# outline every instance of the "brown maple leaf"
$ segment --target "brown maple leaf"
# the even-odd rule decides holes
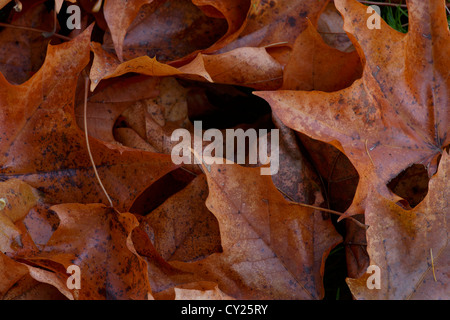
[[[104,83],[104,86],[100,86],[87,98],[87,112],[86,117],[89,136],[96,138],[104,142],[111,143],[117,143],[114,136],[113,129],[119,117],[126,109],[145,101],[158,95],[159,91],[157,87],[159,79],[145,76],[134,76],[136,77],[116,78]],[[77,123],[84,130],[84,94],[79,94],[76,101],[75,112]],[[82,84],[80,90],[85,90]]]
[[[131,213],[118,213],[113,209],[100,204],[62,204],[50,207],[50,210],[56,212],[61,221],[59,226],[43,249],[35,255],[29,256],[16,256],[15,258],[33,266],[39,266],[53,271],[55,275],[64,285],[68,279],[67,268],[74,264],[80,268],[80,282],[81,288],[76,288],[70,291],[75,299],[147,299],[150,288],[147,271],[147,264],[137,253],[131,240],[131,231],[140,224]]]
[[[218,283],[220,290],[237,299],[321,299],[324,293],[322,282],[324,262],[329,252],[341,239],[334,229],[329,219],[323,219],[321,213],[285,200],[273,184],[270,176],[260,176],[260,168],[247,168],[234,164],[223,165],[212,164],[204,168],[208,179],[209,195],[206,204],[209,210],[214,213],[219,223],[223,252],[215,253],[200,261],[190,263],[170,262],[173,266],[181,270],[194,273],[206,280]]]
[[[283,83],[282,90],[316,90],[328,92],[344,89],[360,78],[362,71],[361,61],[357,51],[347,52],[342,52],[326,44],[311,22],[307,24],[307,28],[295,39],[290,57],[283,71]]]
[[[368,251],[370,258],[370,264],[380,268],[380,289],[368,289],[367,282],[370,272],[359,279],[346,279],[354,296],[358,299],[433,299],[449,299],[450,255],[450,248],[448,244],[450,231],[448,224],[450,216],[450,195],[448,184],[450,177],[450,155],[444,150],[437,174],[431,178],[429,185],[429,192],[423,201],[412,210],[405,210],[396,204],[382,197],[373,188],[369,194],[365,222],[371,226],[367,231]]]
[[[143,6],[137,11],[133,11],[135,18],[130,15],[127,20],[121,16],[131,13],[132,9],[126,10],[109,10],[104,14],[111,30],[111,22],[115,22],[112,18],[125,20],[129,23],[129,27],[124,29],[116,23],[112,25],[115,30],[116,34],[126,35],[122,43],[122,50],[117,52],[119,42],[106,32],[103,42],[103,47],[110,52],[114,46],[121,61],[135,58],[145,55],[156,58],[160,61],[167,63],[197,51],[208,48],[224,35],[228,29],[226,19],[209,16],[190,1],[168,0],[155,0],[153,1],[138,1],[137,6],[145,2],[150,3]],[[124,6],[123,1],[113,1],[118,3],[115,8]],[[107,1],[106,9],[110,6]]]
[[[116,56],[104,50],[100,44],[93,41],[91,45],[94,53],[94,60],[90,71],[91,87],[92,92],[101,80],[116,77],[131,72],[152,76],[171,76],[178,75],[189,76],[196,80],[204,79],[208,81],[213,81],[205,68],[204,63],[200,56],[189,63],[178,68],[173,67],[167,64],[157,61],[156,58],[151,58],[147,56],[142,56],[121,63]]]
[[[124,1],[122,0],[109,0],[104,3],[103,12],[109,29],[116,53],[120,61],[123,61],[123,43],[127,30],[143,5],[153,2],[153,0]]]
[[[0,43],[2,44],[0,48],[0,71],[10,82],[17,83],[23,83],[33,75],[41,66],[45,58],[46,50],[48,44],[51,39],[53,44],[57,44],[60,39],[52,38],[45,38],[41,34],[34,31],[15,28],[3,28],[0,33]],[[48,12],[44,4],[37,4],[26,9],[23,13],[15,13],[11,19],[12,24],[16,26],[27,27],[32,26],[44,30],[53,30],[53,14]]]
[[[354,0],[336,0],[336,6],[344,16],[345,22],[344,28],[356,38],[355,45],[366,60],[363,77],[347,89],[331,93],[291,91],[263,92],[255,93],[268,101],[279,118],[288,126],[319,140],[331,143],[348,156],[360,175],[360,180],[353,203],[347,214],[363,213],[368,187],[374,184],[381,195],[393,200],[399,199],[387,189],[386,184],[403,170],[416,163],[426,165],[430,175],[435,172],[438,159],[446,145],[450,143],[449,127],[450,113],[449,103],[450,81],[449,72],[450,36],[446,18],[444,1],[426,1],[412,0],[408,1],[410,31],[405,35],[394,30],[383,22],[380,29],[369,29],[366,23],[367,15],[365,6]]]
[[[152,231],[151,237],[157,250],[166,261],[194,261],[207,256],[215,252],[221,252],[221,243],[218,223],[214,216],[206,207],[205,202],[208,195],[208,188],[205,176],[201,175],[193,180],[188,186],[168,199],[160,206],[145,216],[144,221],[151,227]]]
[[[232,42],[219,51],[224,52],[241,47],[262,47],[275,45],[292,46],[296,38],[302,31],[306,29],[309,21],[316,25],[321,12],[324,10],[329,0],[273,0],[269,1],[259,0],[251,3],[246,19],[243,23],[242,27],[236,33]]]
[[[43,191],[49,203],[79,202],[83,203],[108,201],[95,178],[86,144],[85,135],[76,125],[73,107],[77,78],[89,60],[89,50],[91,27],[72,41],[56,46],[49,46],[47,56],[43,66],[30,80],[19,86],[9,84],[4,77],[0,74],[0,103],[2,110],[0,117],[0,179],[18,178]],[[153,182],[175,168],[169,156],[148,153],[107,144],[91,138],[90,142],[93,157],[106,189],[110,195],[114,204],[118,210],[125,211],[130,207],[136,197]]]

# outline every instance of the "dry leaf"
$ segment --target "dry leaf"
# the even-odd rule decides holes
[[[116,53],[120,61],[123,61],[123,43],[127,30],[143,5],[153,2],[153,0],[142,0],[127,2],[129,1],[115,0],[105,0],[103,12],[109,28]]]
[[[205,201],[208,195],[208,188],[205,176],[202,175],[195,178],[186,188],[172,196],[161,205],[146,216],[144,220],[152,229],[152,235],[153,241],[157,250],[166,261],[194,261],[205,257],[215,252],[221,252],[221,245],[219,227],[216,219],[212,213],[206,208]]]
[[[88,62],[89,52],[90,28],[73,40],[57,46],[50,46],[44,65],[31,79],[21,86],[14,86],[6,82],[4,77],[0,75],[0,102],[4,111],[0,116],[1,132],[0,139],[0,178],[18,178],[38,188],[46,194],[47,201],[52,203],[79,202],[85,203],[107,201],[94,175],[86,145],[84,133],[76,126],[73,108],[73,93],[76,86],[77,76]],[[126,210],[138,195],[157,179],[175,168],[169,156],[141,152],[102,143],[94,139],[90,139],[92,154],[103,182],[118,210]]]
[[[77,299],[147,299],[150,288],[147,276],[147,264],[136,252],[131,240],[131,231],[140,224],[133,215],[128,213],[117,213],[114,209],[108,208],[100,204],[62,204],[49,208],[56,212],[61,221],[60,225],[42,251],[37,256],[22,258],[26,262],[45,267],[56,273],[57,277],[65,282],[69,275],[65,272],[70,265],[75,265],[80,268],[81,282],[81,288],[72,290],[73,296]]]
[[[221,165],[210,164],[210,169],[205,168],[210,192],[206,203],[209,210],[214,213],[219,223],[223,250],[197,262],[187,263],[171,262],[174,267],[201,275],[205,280],[219,283],[220,290],[236,299],[320,299],[324,295],[322,280],[324,261],[330,250],[341,241],[341,237],[335,232],[330,220],[323,220],[321,213],[285,200],[274,186],[269,176],[261,176],[258,168],[245,168],[235,164]]]
[[[205,79],[208,81],[212,81],[210,76],[205,69],[203,62],[200,56],[199,56],[188,64],[178,68],[157,61],[156,58],[151,58],[147,56],[142,56],[122,63],[113,55],[103,50],[99,43],[93,42],[91,46],[94,53],[94,59],[90,74],[91,84],[91,90],[92,92],[101,80],[119,76],[127,73],[132,72],[153,76],[168,76],[181,75],[190,76],[197,80],[201,79]]]
[[[346,88],[361,76],[362,71],[362,67],[359,55],[356,51],[348,53],[342,52],[327,45],[311,23],[308,23],[307,28],[299,35],[295,41],[290,58],[284,69],[283,78],[283,85],[281,89],[286,90],[315,90],[329,92],[335,91]]]
[[[437,174],[430,181],[428,194],[422,202],[412,210],[405,210],[396,204],[381,196],[373,189],[369,196],[365,222],[370,226],[367,232],[368,244],[368,251],[370,258],[370,264],[380,267],[380,289],[369,290],[366,283],[370,272],[359,279],[348,279],[347,281],[354,296],[358,299],[386,299],[393,300],[404,299],[435,300],[448,298],[449,280],[450,252],[448,244],[449,238],[449,227],[447,222],[450,215],[450,197],[448,183],[450,176],[450,155],[444,150]]]
[[[45,38],[39,33],[27,30],[4,28],[0,33],[0,72],[7,78],[9,82],[19,84],[24,82],[30,78],[34,73],[38,71],[44,61],[46,53],[47,46],[51,39]],[[31,26],[45,30],[53,30],[53,13],[48,12],[44,4],[40,4],[32,7],[23,13],[13,17],[12,24],[25,27]],[[52,39],[52,44],[58,44],[58,39]]]
[[[364,53],[366,62],[362,79],[355,82],[351,87],[332,93],[291,91],[261,92],[255,93],[270,102],[274,111],[287,126],[304,133],[312,137],[332,144],[347,155],[359,173],[360,180],[353,203],[347,214],[364,213],[369,186],[375,184],[378,192],[383,196],[394,201],[400,199],[389,191],[386,184],[403,170],[416,163],[425,165],[431,175],[436,169],[437,157],[441,154],[443,147],[449,144],[449,120],[450,116],[448,94],[450,86],[448,61],[449,45],[449,34],[443,1],[424,2],[416,0],[409,1],[410,32],[405,35],[391,29],[385,22],[380,29],[369,30],[366,25],[366,7],[354,0],[336,0],[336,6],[344,15],[345,29],[354,35],[359,45],[357,50]],[[402,70],[395,73],[391,70]]]
[[[16,179],[11,179],[0,183],[0,251],[4,253],[7,252],[12,251],[11,244],[16,247],[21,246],[21,243],[19,237],[21,233],[19,228],[15,226],[15,223],[25,217],[33,206],[37,205],[40,200],[39,197],[38,191],[26,183]]]

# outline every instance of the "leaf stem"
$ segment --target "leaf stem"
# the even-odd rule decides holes
[[[89,82],[89,78],[86,74],[85,77],[84,99],[84,114],[83,118],[84,122],[84,130],[87,148],[88,153],[94,172],[97,179],[99,183],[101,188],[109,202],[111,208],[115,208],[114,207],[113,203],[104,186],[100,178],[91,152],[88,135],[87,122],[87,106],[88,94]]]
[[[50,34],[50,36],[53,36],[61,39],[67,41],[71,41],[72,39],[68,37],[55,33],[53,33],[43,30],[29,27],[13,25],[12,24],[2,23],[0,21],[0,27],[2,27],[18,29],[30,31],[37,32],[44,34]]]
[[[312,205],[305,204],[303,203],[297,202],[284,192],[280,189],[277,186],[277,190],[279,191],[293,202],[301,206],[329,213],[341,216],[344,216],[344,213],[343,213],[329,209],[324,208]],[[368,229],[368,226],[362,223],[350,216],[348,217],[344,217],[353,221],[355,224],[364,229]]]

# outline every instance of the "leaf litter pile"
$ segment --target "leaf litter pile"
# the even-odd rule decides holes
[[[407,11],[406,32],[397,31],[382,19],[380,28],[369,28],[367,6],[355,0],[174,0],[36,1],[0,1],[0,298],[5,299],[244,299],[450,299],[450,252],[448,238],[450,154],[450,37],[445,0],[394,1]],[[175,164],[171,157],[173,130],[182,128],[194,133],[194,121],[201,121],[203,129],[279,129],[279,171],[273,175],[260,175],[261,164]],[[71,5],[80,9],[79,28],[69,28]],[[372,289],[369,266],[379,267],[378,287]],[[69,286],[72,266],[79,267],[79,287]]]

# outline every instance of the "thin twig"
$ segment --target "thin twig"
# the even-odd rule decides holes
[[[344,213],[343,213],[329,209],[324,208],[306,204],[297,202],[284,192],[280,189],[277,186],[277,190],[284,195],[293,202],[301,206],[329,213],[341,216],[344,216]],[[350,216],[348,217],[344,217],[351,220],[360,227],[367,230],[368,226],[362,223]]]
[[[97,179],[100,185],[100,186],[108,200],[111,208],[115,208],[114,207],[113,203],[104,186],[100,178],[91,152],[88,135],[87,120],[87,101],[88,97],[89,79],[86,75],[85,78],[84,99],[84,130],[87,148],[88,153],[94,172]]]
[[[68,37],[55,33],[53,33],[43,30],[29,27],[13,25],[12,24],[2,23],[0,21],[0,27],[2,27],[18,29],[36,32],[38,32],[42,34],[52,34],[49,36],[53,36],[61,39],[67,41],[71,41],[72,39]]]

